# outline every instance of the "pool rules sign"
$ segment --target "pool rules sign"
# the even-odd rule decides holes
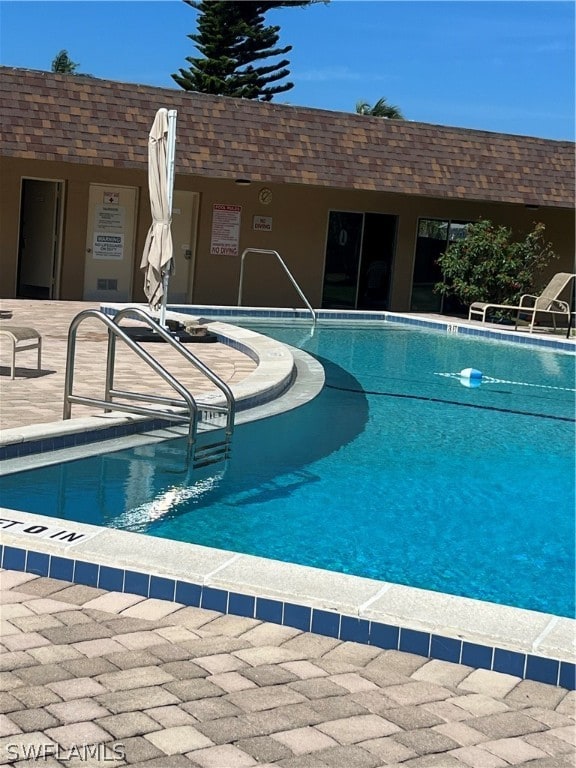
[[[226,255],[237,256],[239,252],[240,224],[241,220],[241,206],[221,204],[214,204],[213,208],[210,255]]]

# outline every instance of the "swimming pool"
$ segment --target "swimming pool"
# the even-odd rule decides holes
[[[189,477],[174,474],[173,445],[149,446],[0,478],[3,506],[225,549],[566,616],[574,613],[574,518],[573,448],[574,426],[574,356],[393,326],[367,329],[319,326],[311,338],[302,327],[260,326],[252,327],[308,350],[322,361],[326,371],[326,387],[314,401],[287,414],[240,426],[235,433],[232,459],[225,471]],[[457,373],[470,366],[484,373],[483,384],[475,388],[463,386]]]

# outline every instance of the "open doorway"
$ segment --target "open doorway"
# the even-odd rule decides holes
[[[57,181],[22,178],[18,255],[18,262],[16,296],[20,298],[41,299],[51,299],[58,298],[58,281],[61,246],[62,220],[63,182]]]

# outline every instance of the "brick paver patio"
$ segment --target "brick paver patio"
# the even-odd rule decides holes
[[[136,766],[140,768],[231,768],[272,764],[289,768],[373,768],[396,765],[414,768],[504,768],[511,765],[538,768],[568,768],[575,765],[575,692],[497,673],[316,636],[298,630],[171,603],[97,589],[13,571],[0,572],[2,633],[0,647],[0,764],[60,766]]]
[[[0,309],[12,312],[12,317],[1,322],[36,328],[42,336],[42,369],[39,374],[36,369],[36,350],[19,351],[16,356],[16,378],[12,381],[9,376],[10,351],[1,338],[0,387],[0,429],[5,429],[62,420],[62,415],[68,328],[73,318],[84,309],[99,308],[100,304],[81,302],[51,302],[16,300],[1,300]],[[75,392],[85,396],[102,397],[105,378],[107,329],[95,319],[90,318],[83,321],[78,330],[76,352]],[[188,345],[193,353],[229,384],[239,382],[256,368],[255,362],[240,351],[219,343],[198,343]],[[130,350],[125,348],[116,356],[115,383],[121,389],[174,396],[173,390],[161,380]],[[210,382],[167,345],[153,343],[144,345],[176,378],[194,394],[216,391]],[[72,418],[101,414],[101,410],[83,406],[73,406]]]

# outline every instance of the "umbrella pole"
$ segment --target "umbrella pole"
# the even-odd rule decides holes
[[[176,128],[177,114],[177,110],[169,110],[167,118],[168,122],[167,155],[167,192],[169,217],[171,221],[173,202],[173,191],[174,183],[175,161]],[[168,289],[168,285],[170,277],[171,269],[168,269],[162,272],[163,291],[159,320],[161,327],[166,328],[166,309]]]

